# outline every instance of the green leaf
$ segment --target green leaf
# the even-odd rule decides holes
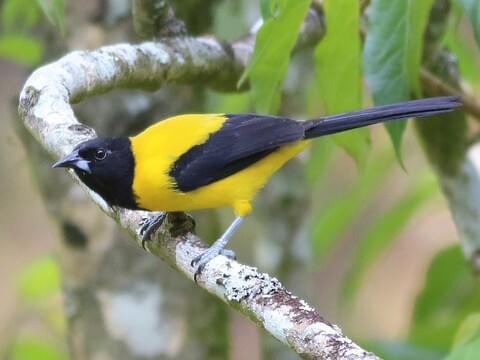
[[[36,260],[23,270],[18,280],[18,292],[20,297],[25,300],[30,302],[34,302],[56,293],[60,292],[60,275],[57,263],[49,256],[47,257],[43,257]]]
[[[33,26],[38,22],[39,14],[39,8],[29,0],[5,0],[1,9],[1,23],[3,32],[8,33],[25,33],[32,29]]]
[[[460,346],[454,348],[452,352],[444,360],[478,360],[480,352],[480,336],[477,336],[470,341]]]
[[[276,15],[278,8],[279,3],[283,1],[284,0],[260,0],[260,8],[262,16],[262,17],[264,21]]]
[[[260,0],[260,8],[261,14],[263,19],[266,20],[271,17],[270,2],[270,0]]]
[[[456,57],[458,61],[458,65],[463,78],[471,83],[476,84],[480,84],[480,72],[478,71],[479,65],[478,61],[479,53],[478,48],[476,49],[472,48],[464,38],[463,34],[460,33],[455,23],[451,22],[445,35],[444,44]]]
[[[329,166],[331,162],[334,151],[334,144],[330,139],[326,138],[320,138],[311,144],[310,148],[308,161],[305,167],[305,174],[307,182],[310,186],[316,185],[320,179],[324,178],[326,173],[328,172]]]
[[[16,340],[12,346],[11,344],[9,359],[14,360],[67,360],[68,358],[67,354],[56,346],[50,343],[40,339],[29,337],[23,337]]]
[[[228,94],[211,91],[207,91],[206,111],[214,113],[238,113],[247,112],[250,107],[250,99],[247,93],[230,93]]]
[[[263,20],[266,20],[272,17],[276,17],[281,7],[285,2],[285,0],[260,0],[260,9],[262,16]]]
[[[310,4],[310,0],[271,0],[270,4],[275,3],[277,8],[274,15],[267,19],[257,33],[254,52],[250,63],[239,81],[239,85],[243,83],[247,77],[250,79],[251,91],[253,101],[258,112],[267,113],[277,112],[280,102],[281,88],[283,80],[286,74],[291,52],[294,46],[302,23],[306,15]]]
[[[461,4],[462,4],[465,11],[471,22],[472,26],[474,30],[475,38],[478,46],[480,47],[480,2],[477,0],[460,0]]]
[[[364,68],[368,84],[376,104],[385,104],[409,99],[411,92],[420,95],[419,73],[423,47],[423,36],[433,0],[373,0],[370,7],[371,12],[364,50]],[[398,159],[402,164],[401,149],[401,141],[406,125],[406,121],[401,120],[397,121],[389,121],[385,125],[392,141]]]
[[[480,337],[480,313],[473,313],[466,318],[461,324],[458,329],[455,336],[454,343],[454,347],[463,346],[476,337]]]
[[[327,0],[323,2],[326,21],[327,33],[315,50],[315,62],[319,88],[326,112],[330,114],[354,110],[361,107],[361,41],[359,31],[360,26],[359,22],[360,13],[359,2],[355,0]],[[364,167],[370,148],[369,128],[362,128],[334,135],[333,140],[348,152],[356,161],[360,168]]]
[[[65,33],[65,24],[64,13],[65,11],[64,0],[36,0],[46,17],[47,17],[51,24],[58,28],[63,37]]]
[[[419,345],[427,346],[441,350],[448,350],[453,341],[455,332],[467,316],[480,310],[480,289],[478,280],[473,277],[465,262],[459,245],[454,245],[440,252],[433,260],[427,274],[424,288],[417,297],[409,337],[412,342]]]
[[[37,65],[41,60],[43,55],[43,48],[40,42],[32,38],[21,35],[5,35],[0,37],[0,58],[5,58],[29,66]]]
[[[389,341],[376,341],[374,342],[370,342],[366,345],[367,349],[383,359],[394,360],[439,360],[444,357],[444,353],[429,348],[416,346],[407,342]]]
[[[434,259],[431,264],[427,274],[425,286],[419,295],[415,304],[414,321],[424,321],[434,316],[436,312],[441,310],[445,303],[449,302],[450,296],[445,296],[452,291],[457,285],[462,283],[462,278],[464,278],[467,270],[460,249],[459,245],[454,245],[440,252]]]
[[[357,251],[354,252],[353,264],[344,284],[345,300],[352,300],[354,294],[359,286],[361,278],[367,269],[388,245],[392,243],[411,218],[432,195],[438,192],[438,188],[434,177],[429,173],[419,177],[413,185],[394,204],[372,223],[360,240]]]
[[[307,182],[310,187],[321,188],[321,182],[327,178],[328,170],[332,160],[332,156],[335,152],[336,147],[331,137],[321,137],[312,142],[307,153],[309,154],[307,162],[304,168]],[[307,117],[318,117],[318,114],[324,113],[324,109],[318,100],[320,98],[319,89],[315,79],[311,78],[305,86],[305,101],[303,108]]]
[[[366,205],[373,192],[377,191],[378,185],[388,174],[393,164],[391,156],[388,152],[384,152],[369,160],[365,168],[354,182],[351,188],[345,191],[340,195],[330,200],[314,217],[313,224],[311,228],[312,250],[313,254],[317,257],[317,261],[326,256],[328,250],[333,246],[340,236],[354,220],[357,215]]]

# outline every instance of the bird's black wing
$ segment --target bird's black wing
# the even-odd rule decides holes
[[[176,160],[170,170],[169,175],[174,179],[176,188],[183,192],[191,191],[229,176],[241,170],[258,161],[283,145],[298,141],[304,137],[304,128],[301,123],[287,118],[254,114],[225,114],[226,120],[221,128],[210,136],[204,143],[194,146]]]

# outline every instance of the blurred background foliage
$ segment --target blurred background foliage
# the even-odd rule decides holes
[[[478,359],[480,352],[480,283],[464,261],[454,228],[434,175],[429,167],[416,137],[405,120],[388,124],[385,130],[380,126],[357,130],[316,141],[310,149],[278,174],[257,200],[258,210],[232,244],[240,258],[276,275],[315,306],[328,319],[339,324],[347,334],[386,359]],[[217,1],[212,33],[226,40],[233,40],[245,34],[258,17],[263,16],[264,22],[258,33],[254,55],[239,84],[249,80],[252,88],[248,93],[226,94],[206,91],[205,108],[197,111],[230,112],[254,111],[285,114],[301,119],[406,99],[412,94],[422,96],[418,77],[423,51],[423,36],[434,0],[374,0],[370,2],[351,0],[323,0],[327,31],[319,45],[290,59],[300,26],[310,6],[310,0]],[[60,270],[56,261],[55,239],[59,236],[52,231],[26,164],[25,155],[13,132],[13,121],[1,123],[0,182],[6,194],[0,205],[0,267],[2,307],[0,311],[0,355],[16,360],[68,358],[63,312],[70,309],[62,303]],[[56,58],[48,52],[48,41],[56,41],[59,49],[68,49],[72,38],[83,37],[75,30],[76,16],[67,0],[2,0],[0,5],[0,69],[3,80],[0,85],[1,113],[4,118],[13,117],[12,103],[28,73],[38,65]],[[462,88],[473,94],[479,93],[480,0],[452,0],[446,31],[441,43],[455,57],[460,71]],[[279,222],[287,222],[288,234],[279,251],[273,235],[285,230]],[[221,229],[205,229],[199,220],[199,232],[210,239]],[[252,345],[249,358],[270,358]],[[217,224],[228,222],[230,214],[217,210]],[[237,347],[233,346],[232,358],[245,358]],[[281,262],[293,257],[298,260],[292,268]],[[252,344],[259,335],[256,329],[248,331]],[[301,202],[292,215],[289,206],[300,198]],[[392,21],[402,18],[399,28],[392,29]],[[362,14],[366,7],[369,18],[367,22]],[[264,204],[275,204],[275,214],[272,209]]]

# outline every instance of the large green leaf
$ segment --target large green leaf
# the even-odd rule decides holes
[[[68,355],[56,345],[53,344],[42,339],[31,337],[22,337],[18,339],[11,345],[8,358],[14,360],[68,360]]]
[[[463,6],[465,10],[465,12],[468,16],[472,24],[474,30],[475,36],[476,41],[478,46],[480,46],[480,2],[477,0],[460,0],[460,1]]]
[[[263,24],[257,33],[254,52],[250,63],[238,83],[243,83],[247,76],[250,80],[251,90],[253,101],[258,112],[268,113],[277,112],[280,103],[281,87],[286,73],[289,62],[291,52],[294,46],[302,23],[306,15],[310,4],[310,0],[270,0],[271,6],[269,9],[269,18],[265,19]]]
[[[310,186],[318,185],[319,180],[324,179],[328,171],[331,162],[335,147],[335,144],[327,138],[319,138],[310,146],[309,157],[305,167],[305,175],[307,182]]]
[[[365,347],[383,359],[394,360],[439,360],[443,359],[445,354],[436,350],[430,349],[427,347],[420,347],[407,342],[391,341],[376,341],[372,342],[369,342]]]
[[[15,61],[22,64],[31,66],[39,63],[43,54],[43,48],[41,43],[37,40],[27,36],[21,35],[10,35],[0,36],[0,58],[4,58]]]
[[[260,0],[260,8],[263,20],[267,20],[272,17],[277,16],[279,9],[279,5],[285,0]]]
[[[249,97],[247,93],[228,93],[228,94],[211,91],[207,91],[206,106],[207,112],[218,113],[238,113],[247,112],[250,108],[250,101]]]
[[[469,342],[473,339],[480,336],[480,312],[474,313],[469,315],[460,325],[456,333],[454,341],[454,347],[462,346]]]
[[[29,31],[37,23],[39,16],[39,8],[30,0],[5,0],[1,9],[1,14],[0,16],[3,32],[8,33],[23,33]]]
[[[45,15],[48,19],[54,26],[58,28],[62,36],[65,34],[65,18],[64,20],[65,7],[64,0],[37,0],[37,2],[40,6]]]
[[[423,45],[423,36],[433,0],[373,0],[370,7],[371,12],[368,23],[368,29],[364,51],[364,68],[368,84],[376,104],[384,104],[408,99],[411,93],[420,94],[420,85],[418,77],[420,68]],[[401,162],[401,140],[407,123],[403,121],[391,121],[385,124],[393,144],[398,158]]]
[[[369,160],[364,170],[360,173],[358,178],[353,183],[350,189],[346,190],[326,203],[318,213],[314,215],[311,229],[312,247],[313,254],[318,258],[322,259],[336,242],[341,235],[348,227],[363,208],[367,205],[367,201],[378,188],[378,186],[388,174],[394,162],[391,156],[388,152],[382,152],[375,157]]]
[[[327,0],[323,2],[326,19],[327,33],[315,50],[315,60],[321,97],[324,103],[325,110],[329,114],[353,110],[361,107],[361,41],[359,31],[359,19],[360,15],[359,2],[355,0]],[[352,156],[360,167],[364,166],[370,147],[369,129],[362,128],[335,135],[332,138]]]
[[[322,184],[321,185],[322,180],[326,179],[326,175],[331,165],[332,156],[335,152],[336,147],[335,144],[330,137],[321,137],[312,142],[308,150],[309,154],[307,162],[305,166],[305,175],[307,182],[312,188],[321,188]],[[303,108],[306,115],[311,118],[317,117],[324,112],[323,106],[318,100],[320,96],[319,88],[315,79],[311,77],[309,82],[305,87],[305,101]]]
[[[360,283],[361,278],[368,266],[374,262],[376,257],[393,241],[409,220],[425,203],[425,201],[438,191],[435,179],[430,173],[419,177],[413,185],[387,210],[366,230],[365,234],[361,237],[357,251],[355,251],[351,270],[344,284],[345,300],[351,300]]]
[[[462,33],[461,34],[458,27],[459,21],[451,21],[450,23],[444,39],[444,45],[456,56],[461,74],[463,78],[471,83],[478,85],[480,82],[480,72],[478,71],[479,65],[478,59],[479,55],[479,50],[469,45]]]
[[[18,280],[18,291],[21,298],[30,302],[35,302],[60,291],[60,275],[57,263],[50,257],[43,257],[36,260],[23,270]]]
[[[445,360],[478,360],[480,356],[480,336],[477,336],[470,341],[460,346],[454,348],[452,352],[447,356]]]
[[[409,338],[413,343],[434,348],[445,351],[449,349],[459,326],[469,314],[480,311],[480,289],[479,282],[471,273],[466,264],[459,246],[455,245],[444,250],[437,255],[432,262],[427,274],[424,288],[418,296],[415,306]]]

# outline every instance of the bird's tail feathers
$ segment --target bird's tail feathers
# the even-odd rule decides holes
[[[457,96],[446,96],[442,97],[435,97],[408,101],[386,105],[378,106],[351,112],[343,113],[305,121],[305,138],[308,139],[374,124],[391,120],[414,117],[425,117],[452,111],[456,108],[462,105]]]

